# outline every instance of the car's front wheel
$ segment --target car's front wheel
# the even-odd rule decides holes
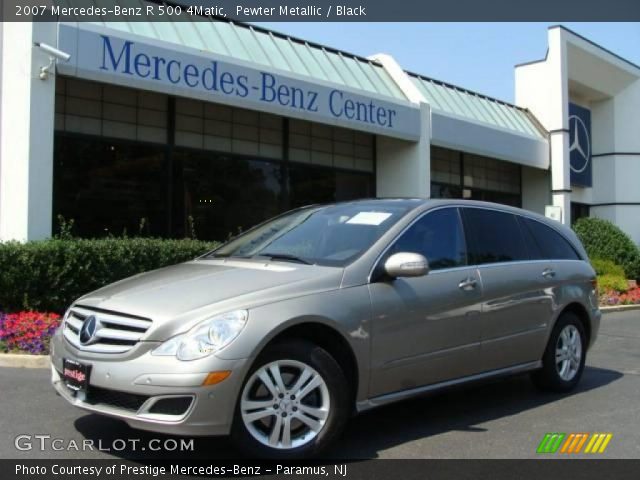
[[[543,389],[558,392],[565,392],[574,388],[580,380],[585,365],[586,353],[586,337],[583,324],[578,316],[571,312],[566,312],[559,317],[552,332],[542,360],[544,366],[532,375],[535,385]]]
[[[243,386],[236,408],[232,436],[238,446],[256,456],[274,458],[298,458],[316,455],[335,439],[341,431],[349,415],[349,387],[343,371],[333,357],[324,349],[307,341],[293,340],[272,345],[256,360]]]

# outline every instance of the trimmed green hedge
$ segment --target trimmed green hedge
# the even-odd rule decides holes
[[[623,268],[611,261],[598,258],[591,259],[591,263],[598,277],[598,288],[601,297],[606,295],[613,291],[619,293],[626,292],[628,289],[628,284],[625,273]]]
[[[620,276],[616,275],[607,274],[598,277],[598,286],[600,294],[602,295],[611,291],[614,291],[620,293],[626,292],[629,289],[627,281],[624,276]]]
[[[597,258],[611,261],[623,267],[626,277],[630,279],[640,279],[640,251],[638,247],[622,230],[612,223],[606,220],[592,217],[579,219],[574,226],[574,229],[584,246],[590,258]]]
[[[9,312],[24,310],[33,310],[63,313],[71,302],[82,295],[105,285],[138,273],[182,262],[196,257],[214,248],[215,243],[187,239],[179,240],[141,238],[107,238],[103,239],[55,239],[24,243],[12,242],[0,243],[0,311]]]
[[[610,275],[611,276],[617,276],[625,278],[625,273],[623,267],[611,261],[598,258],[591,259],[591,263],[598,276]]]

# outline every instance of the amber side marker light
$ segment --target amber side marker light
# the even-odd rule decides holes
[[[597,292],[598,284],[597,278],[592,278],[591,281],[591,283],[593,290]]]
[[[217,371],[215,372],[210,372],[204,380],[201,386],[208,386],[217,384],[223,381],[231,375],[231,371]]]

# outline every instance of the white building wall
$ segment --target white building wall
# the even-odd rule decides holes
[[[432,111],[432,132],[431,139],[434,144],[443,147],[498,159],[521,165],[545,169],[549,167],[549,153],[546,141],[487,125],[464,118],[457,118],[451,115]]]
[[[592,203],[591,214],[612,221],[626,232],[636,243],[640,244],[640,133],[638,127],[638,112],[640,108],[640,69],[636,69],[635,81],[632,76],[626,77],[628,83],[617,91],[611,92],[611,97],[591,103],[592,117],[593,176],[592,201],[587,203]]]
[[[614,117],[615,127],[614,132],[615,152],[627,152],[640,153],[640,136],[638,126],[638,112],[640,108],[640,68],[637,72],[638,76],[636,80],[621,91],[614,98]]]
[[[615,119],[615,103],[613,97],[592,102],[585,108],[591,108],[592,120],[592,144],[595,153],[600,152],[612,152],[615,148],[615,144],[616,128],[613,128]]]
[[[544,60],[527,64],[519,65],[515,68],[515,101],[517,105],[528,108],[545,127],[549,125],[552,121],[551,97],[550,94],[551,87],[548,81],[549,64]]]
[[[599,102],[594,102],[592,106],[593,124],[593,149],[596,156],[593,161],[594,173],[594,189],[592,215],[607,219],[615,223],[628,233],[636,243],[640,243],[640,139],[637,116],[640,105],[640,80],[636,80],[623,89],[613,97]]]
[[[406,73],[393,57],[385,54],[378,54],[371,57],[381,63],[383,67],[402,91],[408,100],[420,107],[421,127],[420,138],[417,143],[411,143],[386,137],[378,136],[376,146],[376,196],[381,197],[411,197],[430,198],[431,192],[431,152],[432,120],[431,109],[424,97],[413,84]]]
[[[545,206],[550,203],[550,187],[551,183],[549,171],[528,167],[522,167],[522,208],[544,215],[545,211]]]
[[[602,205],[591,208],[591,216],[601,218],[609,221],[617,225],[623,230],[637,243],[640,238],[640,214],[638,206],[634,205]]]
[[[2,130],[0,137],[0,240],[29,240],[47,238],[51,233],[53,170],[53,152],[55,76],[51,75],[47,81],[39,78],[40,68],[49,64],[49,57],[33,45],[35,41],[56,45],[56,23],[44,23],[10,22],[2,25],[3,45],[11,45],[10,49],[4,48],[1,57],[1,72],[0,123]]]
[[[3,27],[4,23],[0,21],[0,59],[2,59],[3,57]],[[3,62],[0,60],[0,106],[1,106],[2,92],[2,80]],[[2,116],[0,113],[0,146],[2,139]],[[1,150],[0,151],[0,167],[2,163]],[[1,181],[0,183],[0,189],[1,187]]]
[[[420,103],[422,131],[420,139],[417,143],[404,141],[381,136],[377,136],[376,155],[376,192],[378,197],[411,197],[430,198],[430,151],[431,111],[429,105],[425,103]]]
[[[564,223],[570,223],[570,201],[591,205],[591,215],[611,220],[629,234],[636,242],[640,243],[640,137],[638,127],[638,112],[640,108],[640,69],[562,27],[551,27],[548,33],[548,55],[543,61],[516,67],[516,103],[530,109],[550,132],[551,162],[551,180],[554,204],[562,206],[564,211]],[[569,101],[591,109],[592,125],[591,129],[593,186],[589,188],[570,185],[568,114]]]
[[[395,142],[380,138],[377,145],[377,196],[415,196],[429,198],[432,175],[431,160],[431,144],[449,149],[493,158],[522,165],[546,169],[549,165],[548,145],[539,139],[455,115],[450,112],[445,113],[431,109],[426,98],[415,85],[411,78],[390,55],[378,54],[371,57],[381,63],[389,75],[412,103],[421,105],[423,122],[419,144],[411,146],[401,142]],[[544,210],[544,203],[541,208],[534,200],[536,211]],[[422,155],[422,163],[414,155]],[[430,111],[427,122],[426,115],[426,108]],[[548,181],[544,188],[548,191]],[[530,189],[536,192],[537,186]]]
[[[566,43],[564,37],[565,31],[558,28],[553,28],[548,30],[548,51],[546,60],[530,64],[517,66],[515,76],[516,82],[515,97],[517,105],[530,109],[543,125],[550,133],[551,178],[552,204],[562,208],[562,220],[564,224],[570,224],[570,196],[571,192],[569,158],[568,105],[569,100],[567,74]]]

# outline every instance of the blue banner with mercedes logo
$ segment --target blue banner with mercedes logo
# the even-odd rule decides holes
[[[592,187],[591,137],[591,114],[590,110],[569,102],[569,132],[570,140],[569,144],[570,166],[570,181],[572,185],[587,187]]]

